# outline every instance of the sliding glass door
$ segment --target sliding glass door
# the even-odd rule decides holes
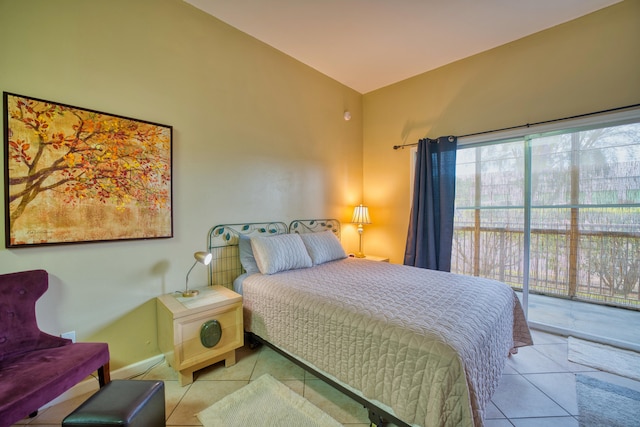
[[[522,299],[530,321],[551,325],[560,318],[553,300],[544,309],[534,310],[539,300],[529,302],[529,295],[600,304],[636,310],[640,308],[640,122],[615,126],[591,126],[580,129],[569,129],[463,146],[458,150],[455,229],[451,272],[492,278],[505,282],[522,293]]]

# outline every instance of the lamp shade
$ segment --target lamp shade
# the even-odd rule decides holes
[[[194,253],[194,257],[196,261],[205,265],[207,265],[211,262],[212,258],[212,254],[207,252],[201,251],[202,252],[198,252]]]
[[[354,210],[352,221],[352,223],[361,224],[369,224],[371,223],[368,210],[368,207],[361,204],[360,205],[355,207]]]

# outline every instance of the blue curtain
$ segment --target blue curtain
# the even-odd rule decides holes
[[[454,220],[455,180],[457,137],[449,136],[436,139],[421,139],[418,144],[414,183],[413,199],[404,260],[404,264],[433,270],[450,271]]]

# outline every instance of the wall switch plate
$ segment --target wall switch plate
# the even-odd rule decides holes
[[[61,334],[60,336],[63,338],[70,339],[74,344],[76,341],[76,332],[74,331],[69,331],[71,332],[66,332]]]

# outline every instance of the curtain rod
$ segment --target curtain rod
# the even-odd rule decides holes
[[[580,118],[622,110],[632,108],[639,107],[640,103],[610,109],[587,113],[561,118],[520,125],[485,131],[467,134],[459,136],[457,138],[461,138],[486,134],[522,128],[528,128],[533,126]],[[415,143],[396,145],[392,146],[394,150],[411,146],[415,146],[419,143]]]

